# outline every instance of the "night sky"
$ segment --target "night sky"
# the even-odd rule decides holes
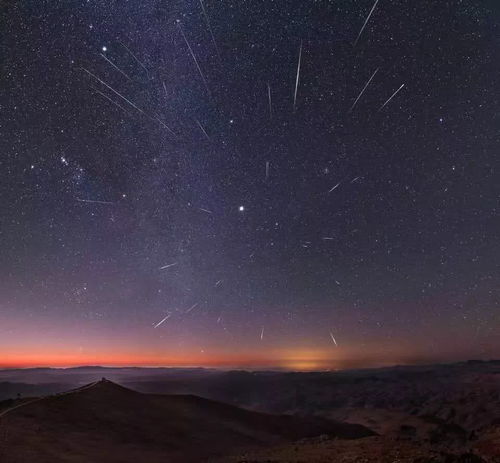
[[[337,368],[498,357],[500,353],[500,142],[499,138],[500,4],[482,0],[299,0],[75,1],[2,2],[0,61],[0,364],[4,366],[93,364],[267,366],[298,368]]]

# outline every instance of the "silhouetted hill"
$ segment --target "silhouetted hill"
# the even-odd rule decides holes
[[[322,434],[346,438],[356,438],[374,434],[364,426],[341,423],[319,418],[304,418],[272,415],[250,411],[222,403],[190,395],[160,395],[144,394],[131,390],[109,381],[99,381],[71,391],[47,397],[14,402],[0,414],[0,461],[12,463],[103,462],[198,462],[210,456],[231,454],[239,448],[259,448]]]

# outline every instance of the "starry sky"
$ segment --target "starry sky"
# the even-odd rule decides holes
[[[3,2],[0,8],[1,41],[0,100],[0,359],[2,366],[103,364],[108,365],[194,365],[302,368],[339,368],[498,357],[500,353],[499,86],[500,5],[492,0],[303,0],[192,0],[180,1],[28,0]]]

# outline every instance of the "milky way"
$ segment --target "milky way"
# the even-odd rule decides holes
[[[0,8],[2,30],[0,198],[0,348],[8,364],[63,364],[90,363],[287,365],[287,361],[321,361],[333,367],[497,356],[500,352],[499,135],[499,8],[494,1],[296,1],[157,1],[114,2],[113,1],[12,2]]]

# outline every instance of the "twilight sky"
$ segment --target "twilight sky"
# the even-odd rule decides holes
[[[280,366],[294,368],[337,368],[500,356],[500,123],[499,119],[500,7],[495,0],[299,0],[75,1],[5,1],[0,8],[0,366],[103,364]]]

